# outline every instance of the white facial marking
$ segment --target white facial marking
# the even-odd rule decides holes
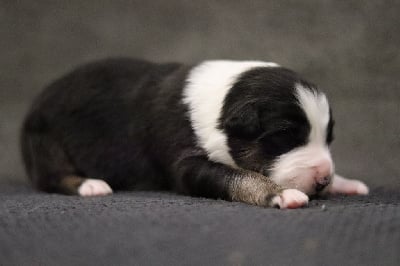
[[[112,189],[110,187],[105,181],[98,179],[87,179],[78,187],[78,192],[80,196],[98,196],[107,195],[112,193]]]
[[[329,149],[326,143],[327,126],[330,118],[329,107],[328,102],[325,95],[321,93],[317,93],[298,84],[295,87],[297,93],[297,97],[300,106],[304,111],[311,128],[306,145],[297,148],[287,153],[280,156],[275,162],[271,170],[271,178],[277,183],[285,187],[297,189],[307,194],[311,194],[315,193],[316,182],[323,179],[326,176],[331,176],[334,171],[334,167]]]
[[[225,97],[240,74],[255,67],[277,67],[278,64],[259,61],[234,61],[223,60],[219,61],[206,61],[195,67],[191,71],[188,76],[187,84],[183,92],[183,102],[189,107],[190,115],[190,119],[194,132],[197,137],[198,145],[206,151],[210,160],[237,167],[229,152],[227,144],[227,136],[218,127],[218,121],[220,117]]]
[[[311,126],[311,130],[309,138],[309,141],[315,144],[321,145],[325,145],[326,133],[327,126],[329,122],[330,115],[329,110],[329,105],[327,100],[325,94],[321,93],[317,93],[309,89],[305,88],[301,84],[296,84],[296,88],[297,96],[299,102],[306,115]]]

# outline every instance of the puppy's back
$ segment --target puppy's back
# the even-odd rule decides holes
[[[151,120],[151,102],[159,89],[159,83],[168,75],[178,69],[180,65],[172,63],[159,65],[140,60],[119,58],[104,60],[88,64],[80,67],[49,85],[35,100],[23,124],[21,138],[21,146],[23,158],[28,175],[36,186],[43,190],[51,192],[76,193],[76,188],[83,180],[74,178],[84,176],[102,178],[116,188],[127,188],[138,186],[144,187],[156,184],[159,174],[145,155],[148,124],[144,123]],[[69,181],[66,188],[64,177],[73,176],[73,181]]]

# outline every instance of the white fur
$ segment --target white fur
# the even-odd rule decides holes
[[[296,84],[297,97],[300,105],[304,111],[311,126],[311,128],[308,141],[306,145],[295,149],[279,157],[275,162],[271,170],[271,177],[276,183],[285,187],[297,189],[307,194],[311,194],[315,192],[315,187],[317,172],[317,166],[323,162],[330,165],[329,177],[334,173],[334,167],[329,149],[326,143],[326,131],[329,120],[329,106],[325,95],[321,93],[316,93],[308,89],[303,87],[299,84]]]
[[[316,179],[315,181],[316,172],[315,168],[321,160],[328,160],[332,166],[331,169],[330,174],[332,174],[334,168],[330,153],[327,148],[316,145],[308,144],[308,145],[295,149],[279,157],[274,164],[271,173],[271,177],[276,183],[285,187],[297,189],[307,194],[313,194],[315,191],[315,187]]]
[[[84,196],[96,196],[107,195],[112,193],[112,189],[110,187],[105,181],[98,179],[87,179],[79,186],[78,191],[79,195]]]
[[[276,196],[272,199],[272,204],[275,206],[279,206],[279,208],[284,209],[288,208],[292,209],[295,208],[299,208],[307,205],[309,200],[308,196],[302,192],[296,189],[285,189],[280,195]]]
[[[332,181],[332,183],[328,189],[329,192],[333,194],[339,193],[343,194],[354,195],[367,195],[369,192],[369,188],[362,182],[358,180],[354,180],[348,179],[338,175],[335,175]]]
[[[298,100],[308,119],[311,125],[311,131],[309,137],[309,142],[319,145],[325,145],[326,131],[330,116],[329,111],[329,105],[327,100],[325,94],[321,93],[317,93],[304,87],[300,84],[296,84],[296,88],[297,96]]]
[[[206,151],[210,160],[237,167],[229,152],[227,144],[227,137],[218,127],[218,120],[220,117],[225,97],[240,74],[255,67],[274,67],[278,64],[259,61],[232,61],[222,60],[220,61],[206,61],[191,70],[187,80],[187,85],[184,89],[183,94],[183,102],[188,105],[190,112],[190,120],[195,133],[197,137],[198,145]]]

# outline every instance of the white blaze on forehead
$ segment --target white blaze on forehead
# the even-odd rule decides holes
[[[310,89],[304,87],[300,84],[296,84],[297,97],[301,107],[304,111],[306,115],[311,127],[311,131],[309,137],[309,142],[313,144],[325,144],[326,137],[327,131],[327,127],[330,118],[329,105],[325,94],[318,92],[318,93]]]
[[[256,67],[277,67],[278,64],[259,61],[236,61],[221,60],[217,61],[206,61],[193,68],[189,74],[187,80],[187,84],[183,91],[183,102],[188,105],[191,123],[198,141],[198,145],[206,151],[210,160],[237,167],[229,152],[227,144],[227,136],[218,127],[218,121],[220,117],[225,98],[232,86],[240,75],[244,72]]]

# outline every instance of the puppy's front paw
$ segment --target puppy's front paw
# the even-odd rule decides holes
[[[100,196],[107,195],[112,193],[112,189],[110,187],[105,181],[98,179],[87,179],[79,186],[78,191],[79,195],[84,197],[89,196]]]
[[[333,181],[329,189],[329,192],[333,194],[337,194],[356,195],[366,195],[369,193],[369,189],[366,184],[358,180],[354,180],[348,179],[338,175],[334,175]]]
[[[289,209],[300,208],[307,205],[309,200],[308,196],[302,192],[296,189],[285,189],[278,195],[274,197],[273,197],[271,202],[273,207],[278,207],[281,209]]]

